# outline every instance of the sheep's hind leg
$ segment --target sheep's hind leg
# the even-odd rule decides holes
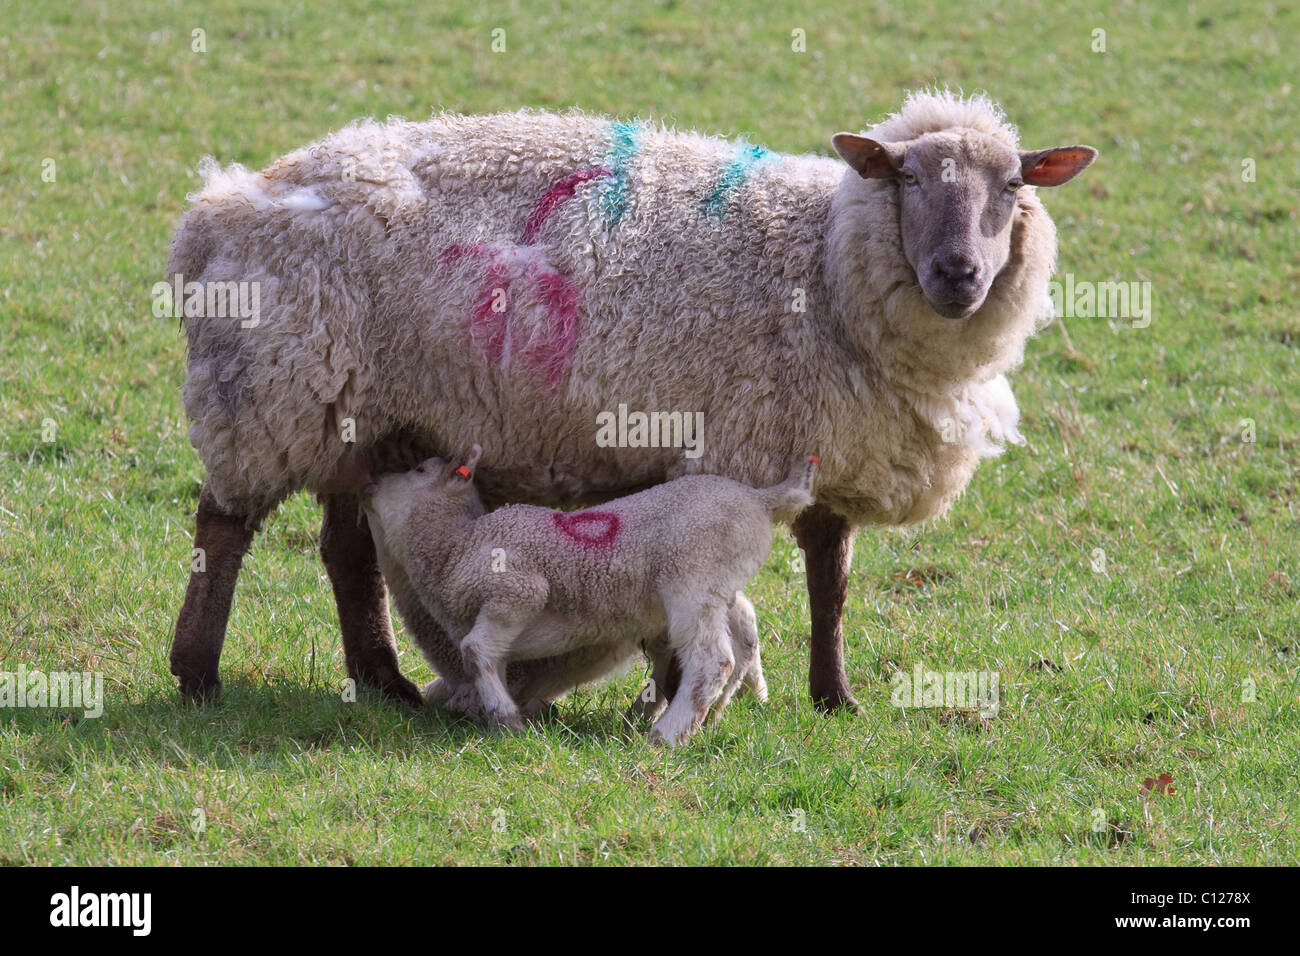
[[[857,712],[859,707],[850,690],[844,670],[842,626],[841,621],[852,555],[853,530],[845,519],[817,505],[802,513],[793,525],[794,536],[805,553],[811,621],[810,660],[810,689],[815,706],[826,714],[841,709]]]
[[[170,655],[170,671],[178,678],[182,697],[196,702],[213,699],[220,693],[219,662],[236,582],[242,565],[242,560],[252,541],[255,527],[263,516],[243,516],[229,514],[218,507],[206,485],[201,493],[197,511],[194,544],[197,553],[175,629]]]
[[[356,493],[321,495],[324,512],[320,540],[320,552],[333,588],[340,621],[345,659],[349,675],[360,686],[369,686],[415,707],[422,707],[423,699],[418,687],[401,674],[387,600],[387,592],[366,520],[359,512],[359,502]]]

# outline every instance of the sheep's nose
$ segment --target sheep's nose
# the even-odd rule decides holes
[[[936,256],[932,268],[937,278],[954,285],[973,282],[978,278],[978,263],[972,258],[960,252],[950,252]]]

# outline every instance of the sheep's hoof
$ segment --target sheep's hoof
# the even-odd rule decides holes
[[[644,713],[634,706],[623,714],[620,721],[619,734],[620,738],[625,741],[630,741],[643,734],[646,722]]]
[[[385,676],[362,672],[356,678],[358,686],[376,690],[388,699],[403,703],[417,709],[422,708],[424,700],[419,687],[399,673],[392,673]]]
[[[404,703],[416,709],[422,708],[424,703],[423,697],[418,686],[408,679],[400,675],[380,686],[379,690],[387,697]]]
[[[199,705],[215,702],[220,696],[223,690],[223,685],[219,678],[214,677],[208,678],[182,677],[179,682],[179,689],[183,702]]]
[[[840,712],[851,714],[861,714],[861,707],[849,691],[845,688],[834,688],[831,692],[819,694],[814,690],[813,697],[814,705],[817,710],[826,715],[830,715]]]

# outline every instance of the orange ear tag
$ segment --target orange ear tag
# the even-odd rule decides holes
[[[466,480],[470,480],[472,474],[470,470],[467,466],[460,466],[455,470],[455,474],[459,475]]]

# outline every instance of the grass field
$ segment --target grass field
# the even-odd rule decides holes
[[[356,0],[267,11],[249,0],[116,4],[0,1],[0,669],[103,671],[105,715],[82,720],[50,709],[0,709],[0,863],[541,863],[1256,864],[1300,861],[1297,478],[1300,461],[1300,258],[1297,219],[1300,12],[1290,6],[1160,2],[973,5],[825,2],[795,13],[758,0],[623,8],[587,2],[400,5]],[[179,706],[166,650],[185,585],[201,467],[188,442],[180,400],[185,343],[174,321],[152,318],[149,297],[201,155],[258,166],[358,116],[574,105],[749,137],[779,151],[829,151],[828,136],[895,110],[907,89],[934,83],[988,91],[1020,126],[1027,146],[1090,142],[1103,156],[1079,181],[1044,195],[1061,231],[1061,271],[1083,280],[1150,281],[1155,313],[1146,329],[1103,318],[1069,318],[1034,339],[1014,380],[1029,443],[984,466],[949,517],[923,530],[860,535],[845,622],[849,674],[864,713],[822,718],[807,697],[807,607],[793,541],[784,530],[754,587],[772,702],[738,699],[717,726],[672,753],[617,737],[618,715],[641,683],[641,671],[564,700],[555,720],[525,738],[493,737],[435,712],[415,715],[366,696],[347,704],[336,613],[316,550],[320,511],[306,495],[290,500],[257,538],[241,579],[222,663],[228,693],[208,709]],[[940,671],[997,671],[1003,704],[996,716],[891,706],[891,675],[919,664]],[[402,637],[404,670],[423,683],[429,671]],[[1144,793],[1143,781],[1170,775],[1172,792]],[[505,29],[506,52],[492,53],[493,29]]]

